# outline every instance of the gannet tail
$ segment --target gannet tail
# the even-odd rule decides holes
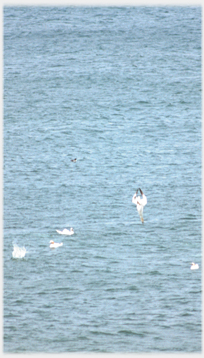
[[[61,234],[63,233],[59,230],[56,230],[57,233]]]

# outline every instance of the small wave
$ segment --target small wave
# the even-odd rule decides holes
[[[143,337],[144,335],[145,334],[141,332],[141,333],[134,332],[130,330],[122,329],[124,330],[119,330],[118,333],[121,334],[130,335],[134,335]]]
[[[21,248],[16,245],[13,245],[13,249],[12,256],[14,258],[23,258],[25,256],[26,252],[26,248],[24,247]]]

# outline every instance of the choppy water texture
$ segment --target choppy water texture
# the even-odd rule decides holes
[[[137,7],[133,8],[22,7],[4,7],[4,352],[177,352],[201,352],[201,76],[201,7]],[[144,209],[144,225],[140,220],[131,198],[139,186],[144,191],[148,201]],[[60,243],[62,238],[56,231],[72,227],[75,231],[72,237],[63,237],[63,246],[53,250],[49,248],[50,239]],[[12,256],[13,244],[27,249],[24,259],[14,260]],[[190,270],[191,261],[199,264],[199,270]]]

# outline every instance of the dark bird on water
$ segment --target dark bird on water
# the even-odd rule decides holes
[[[72,162],[76,162],[77,160],[77,158],[71,160]]]

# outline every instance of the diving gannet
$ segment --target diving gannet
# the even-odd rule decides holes
[[[147,203],[147,199],[146,197],[140,188],[139,188],[133,196],[132,199],[132,203],[133,203],[137,206],[137,210],[138,212],[142,223],[144,223],[143,214],[143,209],[144,207]],[[139,196],[137,196],[138,191],[140,191],[141,195],[141,197]]]

